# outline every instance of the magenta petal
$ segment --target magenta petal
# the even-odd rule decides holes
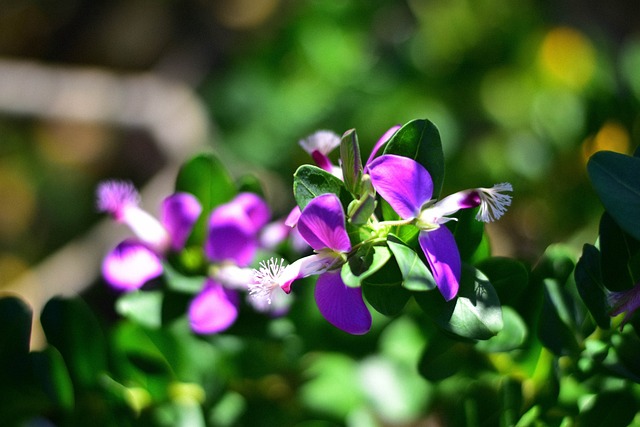
[[[259,196],[253,193],[248,192],[244,192],[237,195],[230,203],[232,204],[236,204],[241,207],[251,222],[256,232],[269,222],[271,215],[270,210],[266,202]]]
[[[252,261],[258,246],[258,237],[254,225],[243,209],[239,204],[227,203],[216,208],[210,216],[208,232],[207,238],[205,244],[205,253],[210,260],[217,262],[228,260],[232,261],[241,267],[249,265]]]
[[[201,334],[211,334],[220,332],[226,329],[232,325],[237,317],[238,313],[238,298],[235,292],[227,289],[210,279],[207,279],[204,289],[192,300],[188,312],[188,316],[191,328],[195,332]]]
[[[400,125],[396,125],[387,130],[376,143],[372,149],[371,153],[365,165],[369,165],[372,162],[380,148],[402,127]]]
[[[418,215],[423,204],[431,199],[433,191],[433,183],[429,173],[422,165],[410,158],[396,155],[384,155],[372,161],[369,167],[369,173],[373,187],[391,206],[400,217],[404,219],[414,218]]]
[[[351,334],[358,335],[368,332],[371,327],[372,322],[372,318],[370,313],[362,298],[362,293],[360,288],[352,288],[345,285],[342,280],[339,272],[327,272],[318,277],[314,293],[316,302],[320,312],[326,320],[338,328]]]
[[[331,249],[337,252],[348,252],[351,248],[351,244],[346,229],[344,211],[338,197],[334,194],[323,194],[312,199],[303,210],[298,221],[298,229],[301,235],[314,250],[321,250],[327,248]]]
[[[174,251],[178,251],[184,248],[186,241],[190,234],[195,223],[202,212],[202,208],[196,197],[188,193],[175,193],[166,198],[163,202],[161,208],[161,222],[171,236],[171,247]]]
[[[119,290],[130,291],[138,289],[144,285],[147,281],[157,277],[162,274],[163,269],[160,258],[151,250],[143,244],[133,240],[125,240],[116,246],[104,259],[102,265],[102,274],[106,281],[113,287]]]
[[[461,272],[461,264],[460,255],[453,235],[449,229],[444,226],[442,226],[437,229],[427,232],[422,230],[419,235],[419,242],[424,252],[430,267],[436,283],[445,300],[449,301],[457,295],[459,287],[459,283]]]

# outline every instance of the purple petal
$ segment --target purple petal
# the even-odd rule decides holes
[[[171,247],[174,251],[178,251],[184,248],[186,241],[190,234],[195,223],[202,212],[202,208],[196,197],[188,193],[175,193],[166,198],[163,202],[161,208],[161,222],[170,234],[171,238]]]
[[[365,165],[369,165],[373,160],[379,150],[401,127],[400,125],[396,125],[391,128],[385,132],[382,136],[376,143],[372,149],[371,153]]]
[[[250,220],[256,232],[269,222],[271,215],[270,210],[266,202],[259,196],[253,193],[248,192],[244,192],[239,194],[229,203],[236,204],[242,208]]]
[[[163,268],[160,260],[157,254],[141,243],[133,240],[125,240],[116,246],[105,258],[102,265],[102,273],[106,281],[113,287],[119,290],[128,291],[138,289],[144,285],[147,281],[157,277],[162,274]]]
[[[285,224],[290,227],[294,227],[296,226],[298,221],[301,214],[301,209],[297,206],[295,206],[290,212],[288,215],[285,220]]]
[[[339,272],[328,272],[321,275],[317,281],[314,293],[316,302],[320,312],[326,320],[338,328],[351,334],[358,335],[368,332],[372,323],[371,315],[362,298],[362,293],[360,288],[352,288],[345,285],[342,280]]]
[[[208,278],[203,289],[191,302],[188,312],[188,316],[191,327],[194,332],[201,334],[211,334],[223,331],[232,325],[237,317],[238,313],[238,299],[237,294],[233,291],[225,289],[223,286]]]
[[[433,191],[433,184],[429,173],[422,165],[410,158],[396,155],[384,155],[372,161],[369,167],[369,173],[373,187],[391,206],[400,217],[404,219],[414,218],[418,215],[423,204],[431,199]]]
[[[210,216],[208,234],[205,244],[205,252],[208,258],[213,261],[220,262],[227,260],[231,260],[240,266],[246,266],[251,263],[258,247],[258,238],[254,224],[239,204],[227,203],[216,208]]]
[[[311,200],[302,212],[298,221],[298,229],[301,235],[314,250],[321,250],[327,248],[331,249],[337,252],[348,252],[351,248],[351,244],[346,229],[344,211],[338,197],[334,194],[323,194]]]
[[[419,242],[424,252],[438,288],[447,302],[456,296],[459,288],[459,283],[461,272],[461,264],[460,255],[453,235],[446,226],[441,226],[433,231],[421,231],[419,235]]]

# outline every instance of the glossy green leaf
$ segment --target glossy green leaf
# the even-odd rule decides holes
[[[640,240],[640,158],[628,156],[623,154],[607,151],[601,151],[594,154],[590,159],[587,165],[588,173],[595,190],[607,211],[623,229],[637,240]]]
[[[322,194],[332,193],[337,195],[343,203],[349,204],[352,199],[345,187],[343,182],[338,178],[318,167],[311,165],[303,165],[297,169],[294,175],[293,192],[298,206],[302,209],[314,198]]]
[[[414,297],[425,313],[432,317],[439,327],[459,337],[476,340],[488,339],[502,330],[503,326],[502,312],[499,299],[495,290],[485,275],[478,270],[467,265],[463,265],[460,287],[457,297],[448,302],[437,292],[431,292],[413,293]]]
[[[41,315],[41,322],[49,343],[56,347],[64,359],[70,374],[74,382],[85,386],[95,385],[98,380],[98,374],[107,369],[107,349],[105,339],[100,324],[88,306],[81,299],[65,299],[56,297],[47,302]]]
[[[391,258],[391,254],[388,248],[384,246],[377,246],[366,244],[359,247],[357,251],[349,257],[348,262],[344,264],[341,270],[341,276],[343,281],[347,286],[354,287],[359,287],[364,279],[372,275],[382,268],[387,262]]]
[[[116,310],[121,316],[126,317],[147,327],[154,328],[159,328],[161,325],[161,313],[163,298],[163,292],[159,290],[153,291],[137,291],[126,293],[119,297],[115,305]]]
[[[513,350],[522,346],[527,338],[528,332],[527,326],[520,316],[512,307],[502,305],[502,309],[503,321],[504,325],[503,329],[494,336],[484,341],[480,341],[476,344],[476,348],[484,352],[504,352]]]
[[[395,259],[402,274],[403,279],[402,286],[411,291],[427,291],[436,288],[436,284],[431,272],[415,251],[407,246],[398,239],[389,234],[387,243]]]
[[[445,168],[444,157],[439,131],[435,125],[428,120],[418,119],[409,122],[400,128],[391,138],[386,145],[384,154],[394,154],[412,158],[425,167],[428,171],[433,181],[433,198],[439,198],[444,180],[444,172]]]
[[[212,154],[201,154],[196,156],[183,165],[177,175],[175,188],[177,192],[186,192],[195,195],[202,205],[203,213],[194,227],[190,242],[194,244],[199,244],[204,241],[209,213],[215,207],[232,199],[236,193],[235,184],[220,160]]]
[[[341,166],[344,182],[348,191],[352,193],[354,196],[359,197],[361,193],[361,184],[363,173],[363,169],[361,157],[357,135],[355,129],[351,129],[345,133],[342,137],[340,145],[340,154]]]
[[[597,248],[586,243],[583,247],[582,255],[577,264],[574,275],[578,291],[583,301],[587,307],[598,326],[604,329],[609,329],[610,325],[610,317],[608,314],[608,307],[606,295],[603,288],[600,253]]]

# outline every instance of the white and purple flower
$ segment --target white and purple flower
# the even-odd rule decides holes
[[[105,258],[102,265],[103,276],[110,285],[118,290],[131,291],[140,288],[148,281],[162,274],[162,260],[168,251],[178,251],[183,248],[202,209],[199,202],[193,195],[186,193],[175,193],[163,200],[161,207],[161,217],[159,221],[139,206],[139,194],[131,183],[111,180],[100,183],[97,190],[97,205],[99,210],[110,214],[116,221],[127,225],[135,234],[137,238],[128,239],[117,245]]]
[[[331,324],[351,334],[364,334],[371,328],[372,318],[364,302],[360,288],[352,288],[345,285],[340,276],[340,268],[346,261],[346,256],[352,248],[346,229],[345,213],[337,196],[333,194],[323,194],[311,200],[301,212],[297,222],[298,229],[302,237],[315,250],[314,254],[300,259],[285,267],[281,262],[271,260],[262,264],[260,270],[256,271],[254,283],[250,285],[250,293],[258,298],[267,299],[280,288],[289,294],[293,282],[298,279],[313,275],[319,275],[314,292],[315,299],[320,312]]]
[[[421,164],[410,158],[396,155],[383,155],[371,161],[367,168],[373,186],[377,193],[388,202],[398,215],[407,223],[412,223],[420,229],[418,240],[430,267],[436,283],[445,300],[451,300],[457,295],[461,271],[460,255],[453,235],[449,229],[440,225],[454,219],[448,216],[462,209],[480,207],[476,220],[490,222],[502,216],[511,202],[511,196],[501,193],[512,190],[512,185],[507,183],[499,184],[491,188],[479,188],[462,191],[446,197],[438,202],[432,200],[433,190],[433,182],[429,173]]]

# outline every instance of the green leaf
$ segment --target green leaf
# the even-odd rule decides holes
[[[119,297],[115,305],[116,311],[122,316],[130,319],[142,325],[152,328],[159,328],[161,325],[161,314],[163,298],[163,292],[159,290],[153,291],[137,291],[126,293]]]
[[[478,355],[470,344],[453,339],[441,331],[436,331],[431,337],[419,361],[418,368],[420,375],[431,382],[437,382],[469,370],[479,359]]]
[[[602,280],[606,288],[612,291],[622,291],[631,288],[636,282],[636,278],[632,276],[632,272],[629,265],[631,258],[640,252],[640,243],[628,234],[624,232],[608,213],[605,212],[602,216],[599,227],[599,244],[601,255]]]
[[[606,210],[623,229],[637,240],[640,240],[640,158],[625,155],[608,151],[601,151],[594,154],[590,159],[587,165],[589,176],[596,191]]]
[[[404,307],[411,296],[410,292],[401,286],[403,278],[395,259],[391,258],[382,269],[362,280],[362,290],[365,297],[374,309],[382,314],[391,316],[399,313]]]
[[[476,343],[476,348],[484,352],[507,352],[521,347],[524,343],[527,337],[528,329],[525,323],[517,312],[512,308],[508,306],[502,306],[502,311],[504,327],[498,334],[485,341],[480,341]]]
[[[389,235],[387,242],[389,248],[393,254],[400,270],[403,278],[402,286],[411,291],[428,291],[433,289],[437,286],[431,272],[415,251],[404,244],[393,235]]]
[[[56,348],[49,346],[42,351],[29,354],[29,359],[33,376],[38,383],[39,387],[57,407],[67,410],[72,410],[75,402],[73,384],[63,358]]]
[[[351,129],[345,133],[342,137],[340,145],[340,153],[341,165],[344,182],[348,191],[355,196],[359,197],[361,193],[361,184],[363,173],[363,169],[357,135],[355,129]]]
[[[251,174],[241,176],[236,183],[237,192],[248,192],[256,194],[264,198],[264,190],[261,182],[259,178]]]
[[[621,389],[617,390],[609,390],[601,391],[581,401],[579,416],[577,423],[581,426],[590,427],[625,426],[632,425],[632,422],[636,416],[637,412],[640,408],[638,402],[631,389]]]
[[[580,347],[576,336],[577,326],[575,320],[575,313],[571,296],[555,279],[548,278],[543,280],[544,286],[544,299],[538,327],[538,335],[543,344],[555,354],[559,356],[565,355],[578,354]]]
[[[65,299],[56,297],[47,302],[41,315],[41,322],[48,341],[52,345],[56,347],[64,359],[70,374],[75,383],[85,386],[91,386],[97,384],[100,372],[107,370],[107,352],[106,344],[100,324],[87,305],[81,299]]]
[[[484,260],[475,266],[486,275],[498,294],[503,305],[509,305],[516,306],[528,285],[529,279],[529,275],[528,271],[521,262],[513,259],[502,257],[492,257]]]
[[[193,194],[200,202],[203,209],[203,213],[194,227],[190,240],[191,244],[200,244],[205,240],[208,217],[213,208],[231,200],[236,194],[235,184],[220,160],[212,154],[201,154],[196,156],[183,165],[177,175],[175,188],[177,192],[185,192]]]
[[[354,287],[359,287],[363,280],[375,273],[386,264],[391,257],[391,254],[388,248],[383,246],[374,246],[370,244],[366,244],[359,247],[355,253],[349,257],[348,262],[344,264],[341,270],[341,276],[343,281],[347,286]]]
[[[23,365],[29,352],[32,317],[32,313],[30,308],[22,299],[15,297],[4,297],[0,299],[0,323],[2,331],[0,334],[0,378],[11,377],[20,372]]]
[[[341,180],[320,168],[312,165],[303,165],[298,168],[294,175],[293,192],[298,206],[302,209],[314,198],[320,195],[329,193],[336,194],[344,205],[348,205],[352,199]]]
[[[440,136],[437,128],[431,121],[421,119],[411,121],[400,128],[392,137],[386,145],[384,154],[394,154],[412,158],[425,167],[428,171],[433,181],[433,198],[439,198],[444,180],[444,171],[445,167],[444,158]]]
[[[574,273],[577,289],[582,299],[599,327],[606,329],[610,329],[610,317],[608,314],[608,308],[607,299],[603,287],[600,253],[597,248],[586,243],[583,247],[582,255],[578,262]]]
[[[432,317],[438,326],[458,337],[475,340],[485,340],[497,334],[503,327],[502,313],[499,299],[495,290],[485,275],[478,270],[467,265],[463,265],[462,274],[458,296],[450,301],[446,302],[439,293],[431,292],[413,293],[414,297],[425,313]]]

